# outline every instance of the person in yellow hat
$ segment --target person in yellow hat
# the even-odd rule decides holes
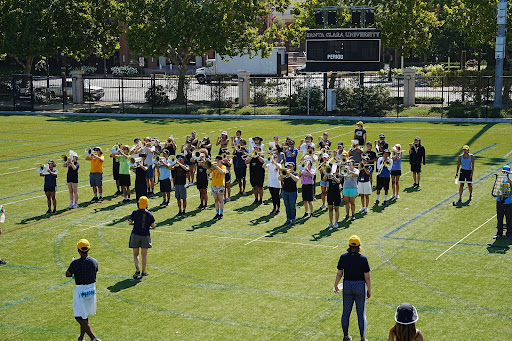
[[[465,145],[463,148],[463,153],[458,156],[457,168],[455,178],[459,177],[458,178],[459,186],[459,198],[457,203],[460,204],[462,203],[462,197],[464,188],[464,184],[468,184],[469,196],[469,201],[473,200],[472,199],[472,179],[474,170],[474,166],[475,156],[469,153],[469,145]],[[460,174],[458,173],[460,168]]]
[[[354,140],[358,140],[360,142],[358,143],[360,146],[364,146],[367,138],[367,133],[365,129],[363,127],[363,123],[362,121],[358,121],[357,123],[357,127],[354,132],[354,136],[353,138]]]
[[[95,285],[96,279],[96,274],[98,271],[98,264],[97,260],[89,256],[90,244],[87,239],[80,239],[77,244],[77,247],[80,258],[73,260],[66,271],[66,277],[72,277],[73,275],[76,284],[73,296],[73,308],[75,319],[80,325],[80,334],[77,341],[82,341],[85,334],[89,336],[92,341],[100,341],[93,332],[88,320],[89,316],[95,315],[96,311],[96,289]]]
[[[358,319],[358,323],[360,334],[360,339],[366,341],[365,335],[366,331],[366,299],[371,298],[371,288],[370,269],[367,258],[361,254],[360,239],[358,235],[352,235],[349,239],[347,252],[340,256],[337,268],[338,269],[334,285],[334,292],[336,293],[340,290],[339,283],[343,276],[343,311],[341,319],[341,323],[344,336],[342,341],[348,341],[352,339],[348,334],[350,315],[355,301]]]
[[[139,278],[149,275],[146,271],[147,257],[147,250],[152,247],[151,238],[149,228],[155,226],[155,220],[151,212],[147,210],[148,200],[147,196],[141,196],[138,202],[139,208],[133,211],[129,219],[129,225],[133,226],[129,242],[129,246],[133,251],[134,262],[136,270],[132,278]],[[141,256],[142,269],[139,268],[139,252]]]

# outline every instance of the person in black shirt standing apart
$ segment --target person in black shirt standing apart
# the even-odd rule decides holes
[[[78,251],[80,258],[73,260],[66,272],[66,277],[70,277],[74,276],[76,286],[73,295],[73,308],[75,319],[80,325],[80,334],[77,341],[82,341],[85,334],[89,336],[92,341],[100,341],[94,334],[87,318],[96,314],[96,289],[95,285],[96,279],[96,274],[98,271],[98,264],[97,260],[89,256],[90,244],[87,239],[80,239],[77,244]]]
[[[420,188],[420,182],[421,164],[425,165],[425,149],[423,145],[421,145],[421,139],[417,136],[414,141],[414,143],[410,143],[409,156],[409,160],[411,167],[411,171],[413,174],[413,180],[414,182],[413,187]]]
[[[57,185],[56,180],[58,175],[58,171],[55,167],[57,166],[53,160],[48,160],[48,168],[46,174],[40,172],[40,176],[44,178],[44,190],[47,200],[48,210],[45,214],[56,214],[56,197],[55,197]],[[54,208],[52,212],[51,205],[53,201],[53,206]]]
[[[352,235],[349,240],[349,247],[346,252],[340,256],[337,268],[338,269],[334,285],[334,292],[336,293],[341,289],[338,285],[343,276],[343,283],[342,287],[343,293],[343,311],[341,319],[342,328],[344,334],[343,341],[348,341],[352,339],[348,334],[350,315],[355,301],[360,335],[360,339],[366,341],[365,335],[366,331],[366,299],[371,298],[371,288],[370,269],[367,258],[361,254],[360,239],[357,235]]]
[[[76,152],[70,153],[71,160],[67,159],[69,160],[64,164],[64,167],[68,168],[67,175],[67,184],[69,192],[70,198],[70,204],[68,207],[68,209],[78,208],[78,190],[77,192],[78,184],[78,174],[79,164],[77,159],[78,155]]]
[[[331,147],[332,143],[328,138],[329,135],[328,132],[324,132],[322,137],[318,137],[318,145],[319,149],[325,148],[325,149],[329,150]]]
[[[145,271],[147,260],[147,250],[152,247],[151,238],[149,228],[155,226],[155,220],[151,212],[147,210],[148,198],[143,195],[139,200],[139,209],[133,211],[129,219],[129,225],[133,225],[129,243],[129,247],[133,249],[133,257],[136,270],[132,278],[140,278],[149,274]],[[139,266],[139,250],[141,255],[141,272]]]
[[[367,136],[366,137],[367,132],[366,131],[363,127],[363,123],[364,122],[361,121],[357,122],[357,124],[358,128],[354,130],[354,140],[358,140],[360,142],[358,143],[360,146],[364,146]]]

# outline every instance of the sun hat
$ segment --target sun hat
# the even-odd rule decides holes
[[[145,196],[141,196],[139,199],[138,204],[139,202],[139,208],[142,209],[146,209],[147,207],[148,202],[148,198]]]
[[[80,239],[77,244],[77,247],[80,251],[84,252],[88,252],[90,249],[90,244],[88,240],[86,239]]]
[[[323,153],[322,156],[324,158],[328,158],[329,156],[329,154],[325,153]]]
[[[343,142],[338,142],[338,146],[344,146]]]
[[[382,152],[385,153],[390,154],[390,151],[387,149],[386,149]]]
[[[464,145],[462,149],[464,150],[468,150],[469,152],[469,148],[470,149],[468,145]]]
[[[348,244],[349,242],[349,246],[360,246],[360,240],[359,236],[355,235],[352,235],[349,239]]]
[[[287,167],[291,165],[291,166],[295,166],[296,165],[292,162],[286,162],[285,165],[285,167]]]
[[[357,124],[358,125],[363,125],[363,122],[362,121],[358,121]]]
[[[226,135],[227,136],[228,135],[227,131],[223,131],[221,135]]]
[[[418,315],[416,309],[412,304],[408,303],[402,303],[399,307],[398,305],[395,316],[395,321],[400,324],[404,325],[408,325],[414,323],[418,320]]]
[[[48,164],[52,164],[55,162],[52,160],[48,160],[47,164],[48,162]]]
[[[503,171],[510,172],[510,167],[507,165],[505,165],[502,170]]]
[[[386,136],[382,133],[380,135],[379,133],[379,138],[384,137]]]

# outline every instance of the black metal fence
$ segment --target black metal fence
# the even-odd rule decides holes
[[[238,107],[239,98],[238,79],[219,79],[202,85],[194,77],[187,77],[180,93],[179,88],[179,79],[175,77],[84,77],[84,104],[73,104],[72,93],[73,78],[49,77],[39,77],[28,75],[14,75],[5,77],[0,76],[0,108],[6,110],[35,110],[40,111],[51,110],[103,112],[177,112],[181,113],[200,112],[226,112],[226,110]],[[403,105],[404,87],[404,77],[391,77],[374,74],[354,74],[312,75],[300,75],[285,77],[254,77],[250,79],[250,107],[244,109],[244,114],[357,115],[369,116],[380,115],[395,110],[398,116]],[[436,107],[477,106],[491,108],[494,98],[494,77],[481,76],[445,77],[416,77],[415,90],[416,105],[426,105]],[[504,77],[503,94],[503,105],[511,105],[512,77]]]

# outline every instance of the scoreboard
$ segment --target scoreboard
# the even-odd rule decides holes
[[[381,42],[381,31],[374,29],[314,29],[306,31],[306,72],[356,71],[375,71],[380,70]]]

